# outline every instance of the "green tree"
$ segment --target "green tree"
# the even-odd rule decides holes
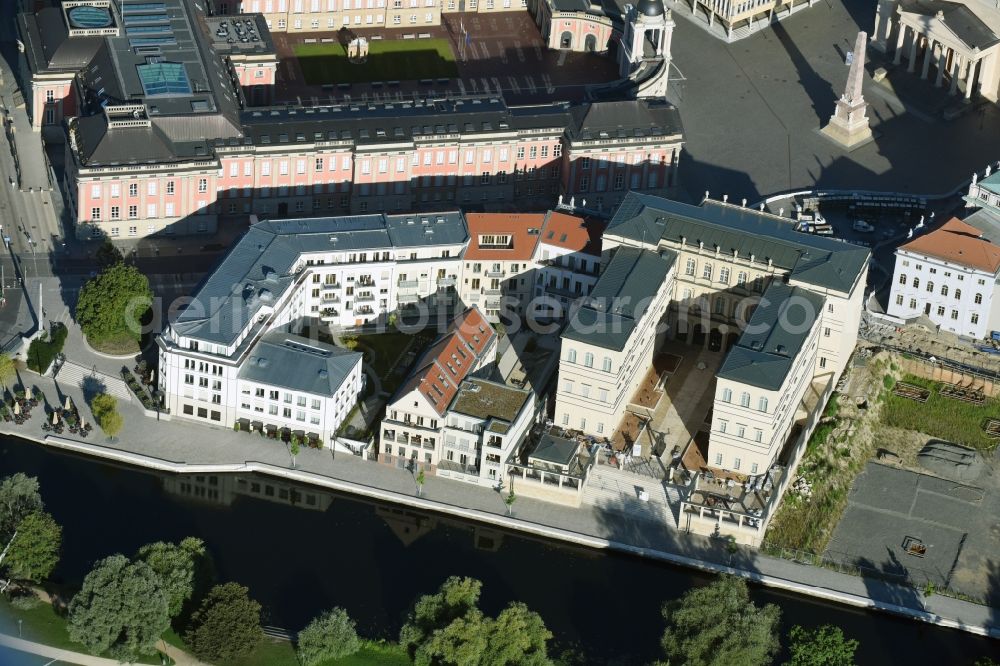
[[[95,259],[100,269],[104,270],[116,264],[125,261],[121,252],[114,244],[111,240],[106,238],[102,244],[97,250],[95,254]]]
[[[845,639],[841,628],[830,625],[823,625],[814,629],[806,629],[796,624],[789,633],[789,650],[791,658],[786,666],[855,666],[854,654],[858,645],[858,640]]]
[[[37,479],[19,472],[0,480],[0,541],[5,545],[10,541],[19,523],[30,513],[43,510],[44,506],[41,498]]]
[[[118,262],[104,270],[86,283],[80,291],[76,311],[76,318],[88,340],[93,344],[100,344],[118,340],[129,339],[137,343],[141,337],[140,320],[148,310],[152,301],[152,295],[147,278],[133,266]]]
[[[530,610],[524,603],[514,602],[500,613],[496,619],[492,622],[482,663],[491,666],[505,666],[509,664],[519,664],[523,666],[550,664],[547,652],[552,633],[548,630],[539,614]]]
[[[418,472],[415,479],[418,487],[418,496],[422,494],[422,489],[426,480],[425,475],[424,469],[422,467]]]
[[[400,643],[413,659],[417,650],[436,630],[445,628],[453,621],[465,615],[476,608],[481,591],[482,583],[474,578],[462,578],[452,576],[444,582],[437,593],[423,596],[416,602],[400,632]]]
[[[313,666],[328,660],[340,659],[352,655],[360,649],[361,643],[357,635],[355,622],[350,618],[344,609],[337,607],[318,616],[298,634],[297,649],[299,660],[304,666]]]
[[[16,375],[16,366],[15,362],[11,356],[5,353],[0,353],[0,385],[2,385],[5,390],[9,388]]]
[[[71,639],[85,646],[95,654],[105,653],[120,660],[133,660],[140,655],[154,653],[156,641],[169,626],[166,597],[163,593],[158,575],[145,562],[130,562],[124,555],[116,554],[98,562],[84,580],[82,588],[70,601],[68,631]]]
[[[480,666],[487,647],[490,621],[476,608],[452,621],[447,625],[433,632],[426,641],[415,651],[414,660],[415,666]]]
[[[41,511],[34,511],[23,518],[17,526],[17,530],[3,563],[12,579],[40,582],[48,578],[58,562],[61,544],[62,528],[48,513]]]
[[[168,606],[168,613],[171,618],[177,617],[194,592],[196,571],[199,567],[199,561],[208,556],[202,540],[192,537],[187,537],[178,544],[163,542],[157,542],[141,546],[136,555],[136,560],[142,561],[149,565],[159,577]]]
[[[292,458],[292,467],[294,468],[296,463],[296,459],[300,452],[301,440],[301,436],[294,434],[291,437],[289,447],[290,454]]]
[[[123,418],[117,408],[117,401],[115,397],[105,393],[103,393],[94,397],[91,403],[91,409],[99,426],[109,438],[113,438],[119,434],[123,426]]]
[[[772,604],[759,608],[750,601],[747,585],[742,579],[724,576],[707,586],[690,590],[682,598],[666,603],[663,608],[663,615],[668,625],[660,642],[669,661],[694,666],[763,666],[770,663],[779,649],[777,629],[780,616],[779,608]]]
[[[100,393],[93,398],[91,402],[91,409],[95,419],[100,419],[101,415],[109,412],[117,410],[117,401],[115,397],[106,393]]]
[[[247,587],[231,582],[213,587],[192,617],[191,624],[185,636],[186,641],[200,659],[212,662],[229,660],[244,656],[254,650],[263,638],[260,620],[261,607],[259,603],[249,598]]]

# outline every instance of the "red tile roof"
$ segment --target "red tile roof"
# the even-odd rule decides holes
[[[539,239],[539,234],[545,220],[545,214],[471,213],[467,213],[466,217],[470,238],[469,245],[463,257],[467,260],[493,260],[528,261],[532,258]],[[480,247],[480,236],[496,234],[508,235],[512,238],[509,247]]]
[[[454,319],[449,326],[449,331],[426,350],[415,370],[397,393],[400,397],[416,389],[427,399],[438,414],[443,416],[458,390],[459,386],[477,364],[496,338],[496,333],[477,307],[473,306]]]
[[[541,243],[566,249],[572,252],[580,252],[596,256],[600,256],[602,248],[601,239],[606,223],[599,220],[588,220],[561,212],[551,211],[547,216],[541,235]]]
[[[981,231],[957,218],[951,218],[938,229],[914,239],[900,248],[904,250],[938,258],[951,263],[974,268],[993,274],[1000,270],[1000,248],[981,237]]]

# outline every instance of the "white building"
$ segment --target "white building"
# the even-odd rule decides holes
[[[626,406],[652,363],[658,330],[673,291],[673,273],[675,254],[668,250],[660,252],[620,246],[614,254],[589,296],[570,318],[562,334],[555,416],[557,424],[589,434],[610,437],[624,414]]]
[[[197,290],[187,306],[159,337],[159,387],[165,396],[165,405],[175,417],[231,427],[241,418],[316,432],[328,443],[342,416],[352,407],[361,388],[360,367],[342,368],[347,359],[327,346],[293,339],[267,337],[272,330],[297,331],[310,320],[319,320],[334,326],[355,326],[385,317],[388,313],[423,302],[426,314],[446,313],[455,303],[453,285],[457,278],[460,256],[468,237],[461,213],[452,212],[430,215],[366,216],[261,222],[253,225]],[[288,393],[277,379],[286,368],[270,361],[259,373],[252,365],[269,356],[285,358],[294,355],[314,365],[323,357],[329,367],[321,393],[329,400],[300,420],[300,399],[311,409],[314,399],[302,386],[300,393]],[[275,392],[281,397],[277,404],[257,402],[259,389],[267,399]],[[285,417],[287,393],[292,395],[291,420]],[[344,369],[344,384],[333,384]]]
[[[538,268],[535,282],[536,314],[546,313],[555,318],[565,317],[574,304],[591,293],[600,273],[601,249],[601,235],[605,224],[552,210],[546,216],[537,245],[534,262]]]
[[[479,309],[473,306],[454,319],[447,332],[430,346],[388,404],[380,428],[380,458],[383,462],[404,466],[421,464],[434,471],[444,460],[458,466],[457,471],[472,475],[479,455],[473,450],[444,453],[443,438],[447,411],[465,379],[483,371],[496,360],[497,334]]]
[[[924,315],[943,330],[977,339],[988,336],[992,330],[1000,330],[1000,311],[993,310],[993,304],[999,302],[997,293],[1000,276],[1000,247],[991,243],[977,226],[952,218],[932,232],[918,236],[897,249],[890,297],[887,312],[891,316],[906,320]]]

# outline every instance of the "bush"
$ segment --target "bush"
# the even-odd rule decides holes
[[[298,658],[304,666],[314,666],[328,660],[340,659],[356,653],[361,645],[355,628],[355,624],[344,609],[338,607],[324,613],[316,618],[298,634]]]
[[[18,610],[25,611],[32,610],[41,605],[42,601],[31,591],[23,594],[19,594],[11,598],[10,602],[13,607]]]
[[[883,378],[883,384],[886,390],[891,390],[894,388],[895,380],[891,375],[887,374]]]
[[[42,375],[49,367],[57,355],[62,351],[69,331],[64,324],[59,323],[52,325],[51,334],[46,334],[34,340],[29,347],[27,364],[29,369]]]

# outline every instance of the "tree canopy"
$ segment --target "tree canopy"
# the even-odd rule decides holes
[[[0,480],[0,538],[5,546],[9,542],[19,523],[30,513],[43,510],[44,506],[41,497],[37,479],[19,472]]]
[[[159,577],[145,562],[130,562],[124,555],[116,554],[98,562],[84,580],[82,588],[70,601],[68,630],[71,639],[85,646],[95,654],[105,653],[120,660],[133,660],[140,655],[154,653],[156,641],[169,626],[166,598],[162,592]]]
[[[8,354],[4,353],[0,353],[0,384],[5,389],[9,387],[16,376],[16,365],[14,359]]]
[[[790,642],[789,647],[790,657],[787,666],[854,666],[855,662],[854,655],[858,644],[857,640],[845,638],[841,628],[831,625],[823,625],[814,629],[806,629],[796,624],[789,633]]]
[[[94,397],[91,402],[91,410],[99,426],[105,433],[109,437],[114,437],[119,434],[123,425],[123,418],[117,408],[117,401],[115,397],[106,393],[101,393]]]
[[[17,525],[17,530],[3,563],[12,579],[40,582],[48,578],[58,562],[61,544],[62,528],[48,513],[36,510],[24,517]]]
[[[179,615],[185,604],[194,595],[196,574],[200,566],[200,561],[207,556],[204,544],[199,538],[187,537],[178,544],[163,542],[157,542],[141,546],[136,555],[136,559],[147,563],[159,577],[168,606],[168,614],[172,619]]]
[[[80,291],[76,311],[76,318],[88,340],[93,344],[100,344],[123,339],[140,340],[141,332],[140,321],[152,304],[152,295],[147,278],[134,267],[118,261],[109,266],[85,284]]]
[[[304,666],[314,666],[329,660],[339,659],[356,653],[360,648],[361,644],[356,631],[355,624],[344,609],[337,607],[322,614],[314,619],[298,634],[297,649],[299,660]]]
[[[552,663],[547,654],[547,642],[552,636],[540,616],[521,603],[512,603],[494,619],[484,615],[477,606],[482,584],[476,579],[451,577],[441,587],[437,593],[423,596],[416,603],[401,632],[400,641],[418,666],[507,666],[514,664],[529,666],[542,666]]]
[[[241,657],[253,651],[264,637],[260,622],[261,605],[249,597],[247,588],[234,582],[214,586],[208,593],[192,617],[190,626],[185,636],[187,642],[200,659],[211,662],[223,661]]]
[[[769,604],[759,608],[751,602],[746,582],[741,579],[729,576],[724,576],[710,585],[690,590],[682,598],[666,603],[663,608],[663,615],[668,625],[660,642],[670,663],[681,663],[690,666],[764,666],[771,663],[779,648],[778,627],[781,612],[776,605]]]

